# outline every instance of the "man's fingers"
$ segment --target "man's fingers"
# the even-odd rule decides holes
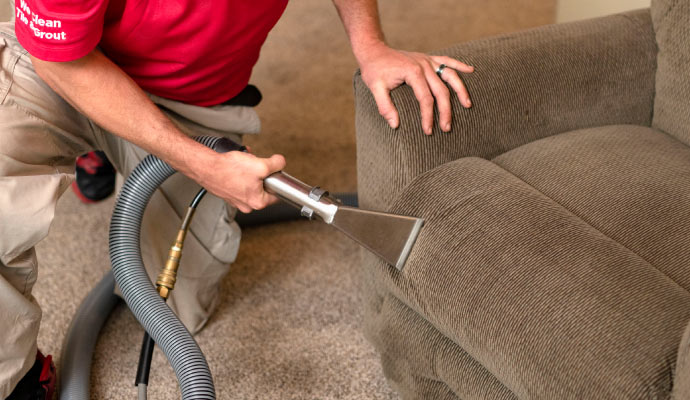
[[[444,56],[434,56],[433,59],[440,64],[444,64],[451,68],[464,73],[470,73],[474,72],[474,67],[464,63],[460,61],[450,57]]]
[[[265,207],[278,201],[277,197],[267,192],[262,188],[260,189],[262,190],[254,195],[248,200],[247,205],[251,210],[259,210],[265,208]]]
[[[255,196],[253,201],[249,205],[256,210],[264,208],[269,205],[277,202],[279,199],[275,196],[265,191],[262,185],[259,193]],[[284,156],[279,154],[275,154],[270,157],[265,159],[264,158],[268,171],[263,178],[280,171],[285,168],[286,162]]]
[[[441,78],[450,85],[457,94],[462,105],[466,108],[471,107],[471,101],[466,86],[456,71],[459,71],[465,73],[472,73],[475,68],[450,57],[442,56],[433,56],[432,59],[440,64],[445,64],[447,68],[444,69],[440,75]]]
[[[382,83],[374,86],[372,92],[378,107],[379,112],[384,118],[392,129],[396,129],[399,125],[399,116],[390,96],[390,90]]]
[[[422,122],[422,127],[425,134],[431,135],[432,131],[434,99],[430,90],[426,78],[420,70],[420,73],[409,76],[406,81],[412,88],[416,97],[419,102]]]
[[[390,91],[401,84],[405,83],[413,89],[416,98],[419,103],[422,129],[426,135],[431,135],[434,122],[434,103],[438,104],[440,129],[449,132],[452,119],[452,109],[450,99],[451,94],[445,82],[456,92],[462,105],[466,107],[470,106],[469,96],[464,84],[460,79],[456,71],[464,73],[472,73],[475,68],[453,58],[445,56],[431,56],[421,53],[400,51],[386,48],[378,58],[365,60],[361,65],[362,77],[374,96],[380,113],[392,128],[397,128],[400,124],[400,116],[391,99]],[[436,70],[441,64],[445,64],[447,73],[437,75]]]
[[[466,108],[471,107],[471,101],[466,87],[461,79],[455,70],[447,68],[443,71],[442,78],[443,80],[448,83],[457,95],[462,105]]]
[[[262,194],[261,200],[262,204],[261,203],[261,208],[263,208],[267,206],[278,202],[279,198],[274,195],[264,191]]]
[[[231,202],[231,204],[241,212],[247,214],[253,211],[253,208],[250,207],[244,203],[235,202]]]
[[[265,163],[268,169],[268,173],[265,175],[267,176],[273,173],[281,170],[285,168],[286,162],[284,156],[277,154],[275,154],[270,157],[265,159]]]
[[[252,210],[257,210],[262,209],[269,205],[278,201],[276,197],[266,192],[263,186],[263,179],[274,173],[282,170],[286,166],[285,158],[281,155],[275,154],[267,158],[256,158],[252,174],[254,178],[249,181],[244,193],[246,194],[235,202],[236,207],[241,211],[246,213]]]
[[[447,88],[429,64],[429,68],[425,68],[425,75],[429,86],[434,96],[439,113],[439,124],[442,131],[449,132],[451,127],[452,112],[450,102],[450,94]]]

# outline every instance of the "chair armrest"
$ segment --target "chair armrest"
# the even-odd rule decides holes
[[[436,124],[433,136],[425,136],[422,131],[418,104],[410,87],[403,85],[392,92],[391,96],[400,114],[400,128],[391,130],[379,114],[373,97],[357,72],[354,81],[355,88],[359,200],[362,206],[380,210],[387,209],[400,190],[416,176],[439,165],[467,156],[491,158],[532,141],[559,133],[587,127],[614,124],[650,125],[653,107],[657,47],[649,9],[585,21],[553,25],[461,44],[437,53],[459,59],[476,67],[475,73],[462,76],[473,101],[472,109],[463,109],[456,97],[452,96],[453,118],[452,132],[444,135]]]

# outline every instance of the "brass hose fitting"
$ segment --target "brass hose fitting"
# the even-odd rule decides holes
[[[167,260],[164,267],[159,274],[156,281],[157,291],[162,298],[167,300],[171,292],[174,288],[176,280],[177,272],[182,254],[183,244],[196,208],[190,206],[188,209],[185,217],[175,240],[169,251]]]

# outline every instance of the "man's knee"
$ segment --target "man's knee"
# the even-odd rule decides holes
[[[29,296],[37,278],[37,263],[35,250],[33,247],[14,257],[6,256],[0,258],[0,279],[4,278],[12,286],[20,293],[25,296]]]

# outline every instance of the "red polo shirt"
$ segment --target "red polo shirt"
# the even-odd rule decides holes
[[[281,16],[287,4],[287,0],[15,0],[15,29],[19,42],[34,57],[48,61],[71,61],[83,57],[97,46],[145,90],[159,96],[195,105],[208,106],[221,103],[233,97],[247,85],[261,48],[269,32]]]

